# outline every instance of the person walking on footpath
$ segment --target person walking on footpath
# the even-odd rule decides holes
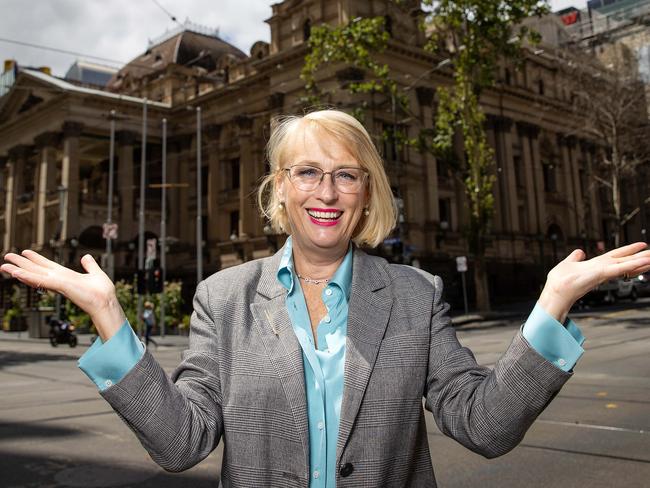
[[[156,324],[156,320],[155,316],[153,303],[147,300],[144,304],[144,310],[142,315],[142,319],[145,325],[145,344],[148,348],[149,342],[153,343],[157,348],[158,345],[151,336],[154,328]]]
[[[444,455],[429,452],[424,408],[430,412],[441,431],[477,453],[490,458],[504,454],[518,445],[529,427],[570,378],[583,349],[584,338],[578,326],[566,316],[576,300],[605,280],[650,271],[650,254],[645,243],[630,244],[590,259],[578,248],[550,271],[537,303],[493,369],[478,365],[471,351],[459,344],[444,300],[442,278],[409,266],[392,264],[361,249],[379,246],[396,225],[397,210],[383,163],[365,128],[354,117],[334,109],[281,118],[273,127],[267,151],[270,170],[259,190],[260,209],[275,231],[289,234],[285,244],[275,255],[219,271],[196,285],[188,349],[170,377],[136,338],[115,295],[114,285],[89,254],[80,259],[85,273],[74,272],[30,250],[5,255],[1,270],[28,285],[61,293],[89,314],[101,336],[79,360],[79,366],[97,385],[103,397],[135,433],[154,461],[170,472],[186,470],[204,459],[221,441],[225,443],[220,481],[222,487],[436,487],[432,461],[444,463]]]

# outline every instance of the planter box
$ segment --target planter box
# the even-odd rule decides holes
[[[31,310],[26,313],[29,333],[29,337],[34,338],[48,338],[50,329],[49,324],[47,319],[54,314],[54,307],[44,307],[35,310]]]

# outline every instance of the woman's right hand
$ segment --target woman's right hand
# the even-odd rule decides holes
[[[62,294],[89,315],[103,341],[107,340],[115,334],[125,321],[125,315],[117,299],[114,284],[98,265],[91,255],[84,255],[81,259],[81,264],[86,273],[79,273],[56,263],[31,250],[24,250],[21,254],[7,253],[4,257],[6,262],[0,266],[0,270],[8,274],[31,287],[50,290]]]

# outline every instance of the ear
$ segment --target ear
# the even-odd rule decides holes
[[[275,186],[275,191],[277,196],[280,201],[280,202],[284,202],[285,198],[285,180],[287,179],[282,177],[282,173],[281,173],[276,177]]]

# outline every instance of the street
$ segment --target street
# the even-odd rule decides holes
[[[574,376],[532,427],[519,447],[501,458],[486,460],[441,435],[428,412],[430,450],[438,483],[441,488],[523,486],[528,487],[648,487],[650,477],[650,320],[647,303],[627,304],[625,309],[597,308],[574,317],[587,339],[585,355],[579,363]],[[46,341],[0,341],[0,467],[2,487],[104,487],[119,486],[142,487],[217,487],[222,445],[197,467],[180,474],[167,473],[153,463],[130,431],[98,394],[95,387],[76,366],[76,360],[88,346],[71,349],[65,346],[52,348]],[[491,365],[505,349],[521,322],[509,320],[465,326],[458,331],[461,342],[472,349],[480,363]],[[179,362],[181,346],[153,347],[153,354],[169,372]]]

